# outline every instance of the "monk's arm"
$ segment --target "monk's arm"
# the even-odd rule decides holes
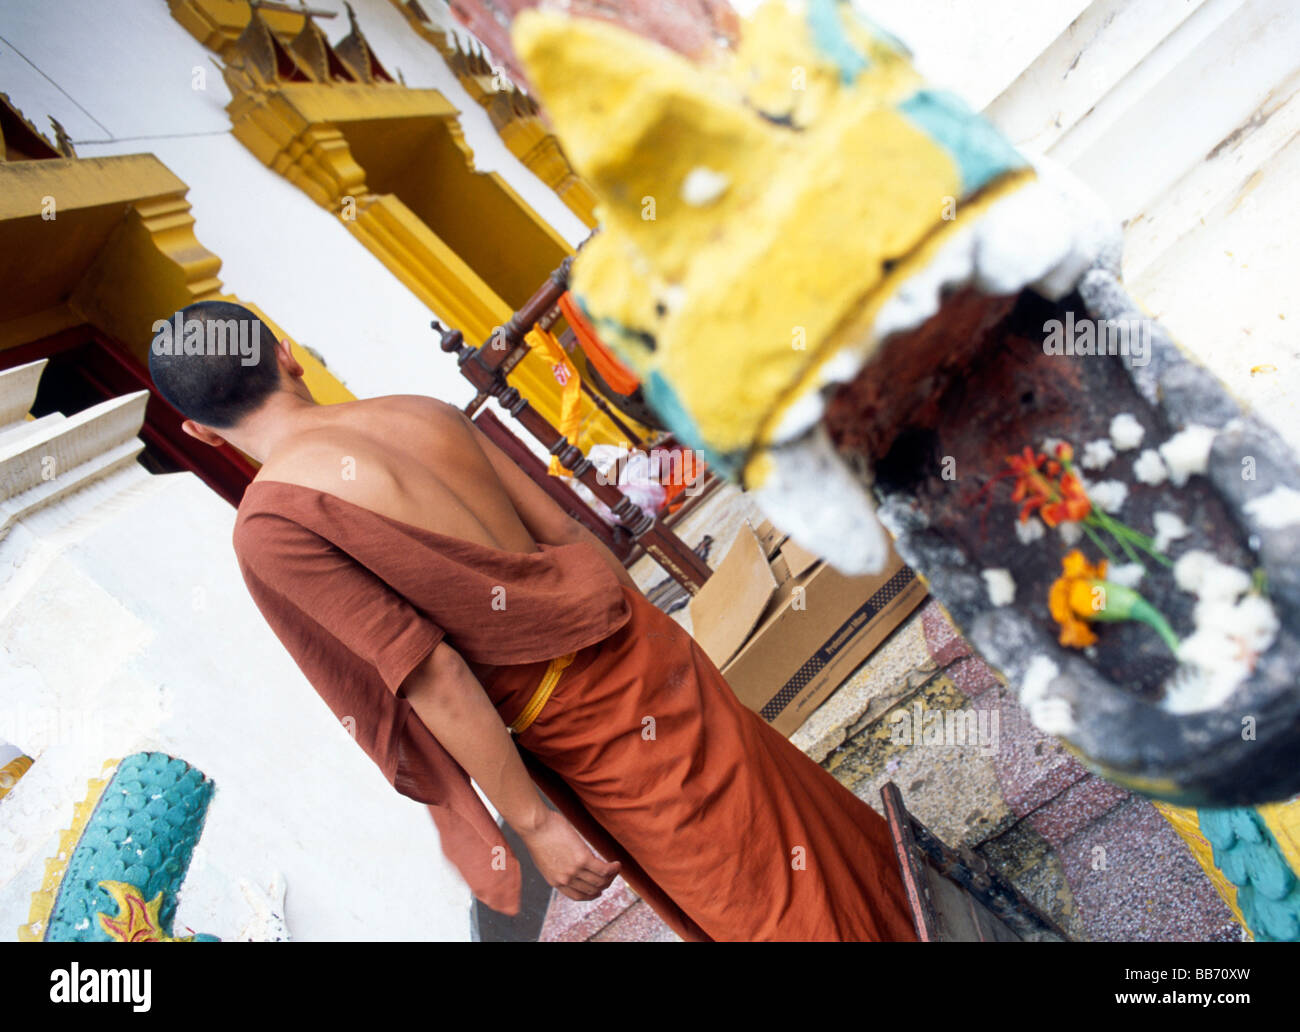
[[[443,641],[405,681],[401,691],[423,723],[457,762],[479,785],[506,822],[521,835],[538,828],[549,811],[522,762],[512,738],[490,698],[457,651]]]
[[[485,690],[456,650],[442,641],[403,682],[401,689],[415,713],[444,748],[476,782],[504,820],[518,833],[546,881],[576,900],[596,899],[620,871],[619,863],[607,863],[596,856],[564,817],[546,805],[525,767],[514,742]]]
[[[579,522],[568,515],[554,500],[462,413],[477,442],[499,477],[521,519],[536,541],[557,545],[585,541],[594,546],[621,582],[634,590],[640,590],[623,564],[600,539]]]

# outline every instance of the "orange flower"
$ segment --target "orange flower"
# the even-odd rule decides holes
[[[1096,588],[1106,577],[1107,561],[1103,559],[1093,568],[1079,550],[1075,549],[1062,558],[1063,575],[1052,584],[1049,596],[1049,607],[1052,617],[1061,625],[1060,644],[1067,647],[1083,648],[1096,642],[1097,638],[1085,620],[1097,618]]]
[[[1023,502],[1019,515],[1020,522],[1025,522],[1033,510],[1038,509],[1045,523],[1052,528],[1064,521],[1081,520],[1092,508],[1076,476],[1069,472],[1062,473],[1062,463],[1026,446],[1019,456],[1008,456],[1006,460],[1016,478],[1012,502]],[[1073,452],[1069,445],[1062,443],[1057,446],[1056,455],[1067,463],[1072,459]]]
[[[1016,477],[1014,491],[1011,499],[1014,503],[1023,501],[1019,516],[1020,522],[1025,522],[1032,511],[1050,502],[1052,497],[1052,487],[1043,475],[1040,468],[1046,458],[1042,453],[1034,453],[1027,445],[1020,456],[1008,456],[1006,460]]]
[[[1055,527],[1061,522],[1082,520],[1091,512],[1091,504],[1075,473],[1067,472],[1061,476],[1059,483],[1060,497],[1042,506],[1040,516],[1049,527]]]

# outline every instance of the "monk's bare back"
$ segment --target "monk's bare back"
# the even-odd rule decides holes
[[[253,479],[286,481],[326,492],[385,516],[434,532],[505,550],[525,553],[537,551],[537,541],[525,522],[528,500],[516,498],[501,477],[504,472],[518,495],[517,466],[503,471],[496,447],[492,457],[484,451],[482,435],[459,409],[433,398],[414,395],[395,395],[316,407],[296,437],[281,444]]]

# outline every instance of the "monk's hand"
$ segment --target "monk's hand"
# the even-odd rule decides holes
[[[548,809],[540,824],[535,829],[519,832],[536,866],[548,883],[569,898],[580,901],[589,901],[597,899],[620,872],[621,866],[618,862],[605,862],[593,853],[572,825],[562,814]]]

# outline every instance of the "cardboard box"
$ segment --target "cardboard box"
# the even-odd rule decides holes
[[[747,524],[706,584],[690,603],[694,635],[744,704],[788,737],[825,700],[926,597],[926,588],[893,550],[881,574],[862,577],[845,577],[763,521],[757,528]]]

